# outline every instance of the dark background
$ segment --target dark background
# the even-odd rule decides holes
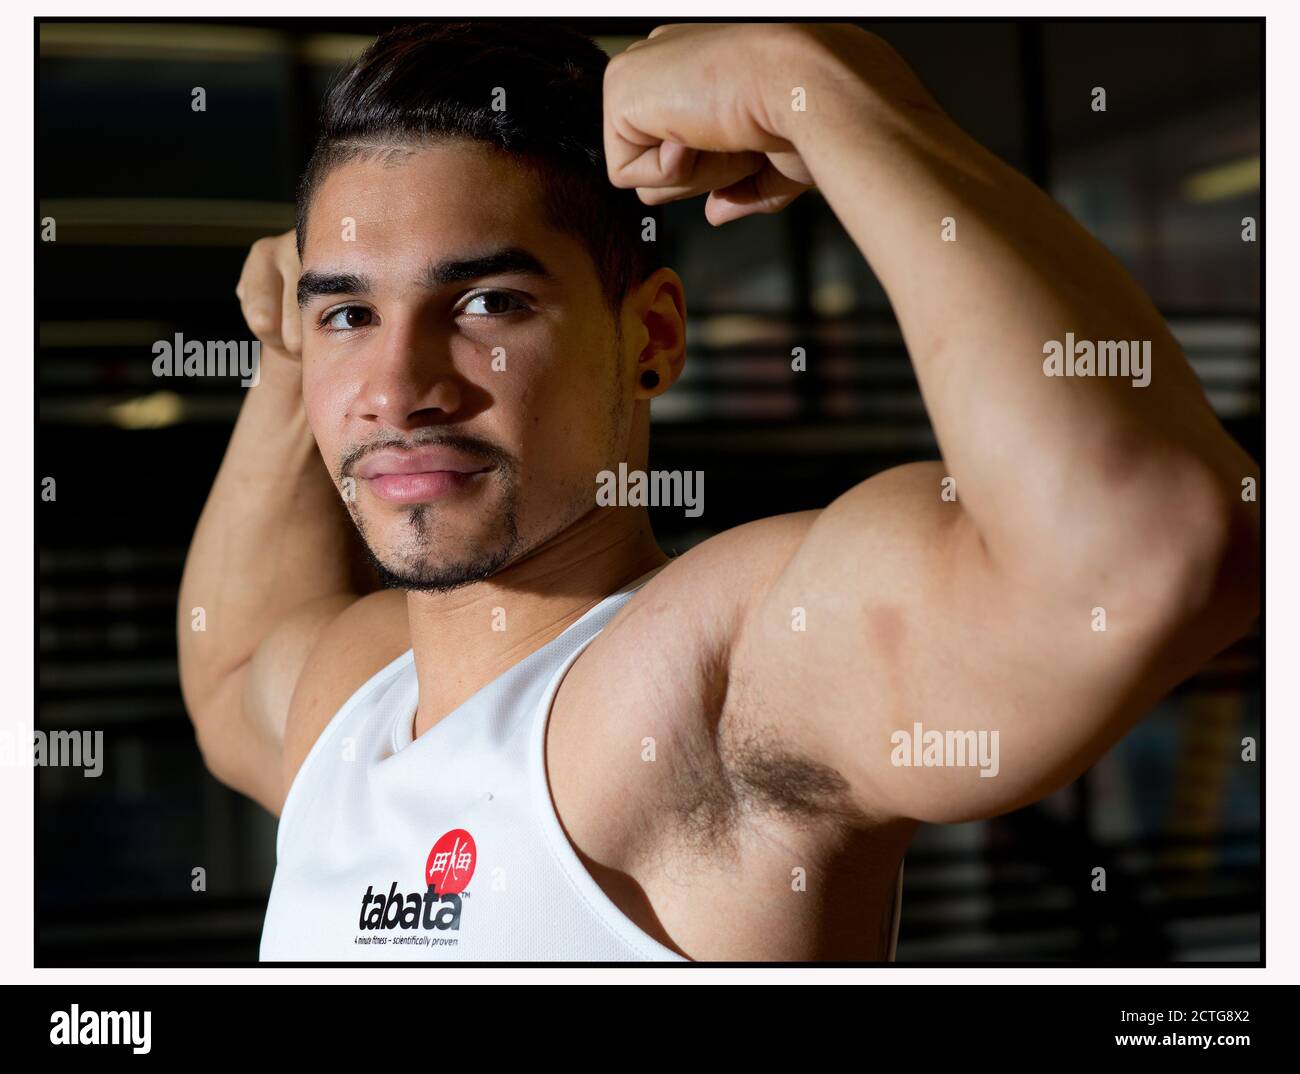
[[[182,558],[243,396],[235,380],[153,378],[151,343],[162,338],[249,339],[233,291],[249,243],[291,226],[294,183],[310,149],[317,106],[333,70],[391,21],[322,19],[192,23],[43,23],[38,29],[38,215],[57,219],[57,243],[37,243],[38,386],[37,475],[58,478],[58,500],[38,505],[38,728],[104,731],[104,775],[88,780],[76,769],[38,769],[37,965],[209,964],[254,961],[274,863],[275,818],[207,775],[179,697],[173,623]],[[909,22],[862,23],[895,44],[959,124],[1047,189],[1118,255],[1168,317],[1228,429],[1262,460],[1260,244],[1241,241],[1242,217],[1260,218],[1262,21]],[[924,828],[907,857],[900,963],[1061,962],[1088,964],[1254,961],[1261,957],[1260,768],[1240,760],[1241,738],[1260,734],[1260,640],[1257,629],[1178,690],[1081,781],[1040,804],[992,822]],[[676,551],[752,517],[818,507],[882,468],[938,454],[900,338],[879,283],[815,192],[778,215],[709,228],[699,200],[667,207],[659,245],[688,285],[690,355],[684,379],[656,405],[652,468],[708,471],[708,512],[698,520],[665,510],[654,518],[662,546]],[[574,20],[612,52],[650,31],[656,20]],[[807,348],[808,372],[790,372],[791,347]],[[1094,866],[1108,869],[1108,892],[1089,890]],[[191,111],[192,87],[207,89],[207,112]],[[1092,87],[1107,89],[1107,112],[1091,111]],[[208,891],[191,892],[191,869],[206,869]]]

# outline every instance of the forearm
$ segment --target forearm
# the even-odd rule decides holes
[[[792,140],[822,193],[881,281],[893,304],[948,471],[956,479],[959,503],[972,517],[992,555],[1012,562],[1048,549],[1052,568],[1060,557],[1087,568],[1114,559],[1155,517],[1168,516],[1193,485],[1203,494],[1208,483],[1240,504],[1241,480],[1257,471],[1219,425],[1193,373],[1157,310],[1112,256],[1048,197],[958,129],[868,35],[846,35],[833,50],[819,49],[807,114],[787,118]],[[1052,340],[1067,348],[1067,333],[1076,340],[1150,343],[1150,363],[1141,378],[1132,363],[1126,376],[1047,376],[1044,347]]]
[[[356,592],[351,556],[352,528],[307,426],[300,395],[300,364],[267,347],[262,348],[261,382],[248,391],[224,458],[193,537],[182,578],[178,610],[178,643],[182,688],[194,719],[231,673],[245,666],[269,633],[295,611],[316,600]]]

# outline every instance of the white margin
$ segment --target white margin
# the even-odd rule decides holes
[[[639,983],[856,983],[904,985],[941,983],[1248,984],[1300,982],[1300,916],[1293,911],[1300,873],[1297,863],[1295,825],[1300,816],[1300,781],[1290,772],[1288,757],[1300,757],[1297,679],[1287,672],[1295,665],[1297,565],[1286,556],[1286,533],[1295,534],[1295,502],[1269,497],[1271,481],[1260,490],[1268,520],[1267,607],[1268,611],[1266,709],[1268,732],[1260,753],[1273,759],[1267,785],[1267,969],[944,969],[898,966],[884,969],[724,968],[351,969],[37,970],[32,969],[32,770],[0,768],[0,815],[3,819],[0,896],[0,982],[11,984],[251,983],[255,984],[564,982]],[[1297,308],[1296,221],[1284,201],[1298,172],[1291,117],[1296,100],[1297,15],[1283,0],[1254,4],[1248,12],[1199,0],[1151,0],[1140,6],[1142,18],[1266,17],[1266,192],[1272,191],[1275,210],[1260,226],[1269,255],[1266,267],[1267,335],[1282,356],[1268,370],[1267,476],[1284,485],[1297,463],[1296,423],[1288,415],[1300,372],[1288,345]],[[21,460],[19,485],[0,533],[9,589],[0,621],[0,679],[6,686],[0,729],[29,736],[33,723],[33,511],[39,504],[39,488],[26,485],[33,444],[33,260],[38,220],[24,219],[22,249],[3,261],[5,291],[23,324],[11,357],[11,412],[2,423],[6,459]],[[1132,0],[1095,0],[1085,5],[1005,0],[988,12],[951,0],[879,0],[866,11],[861,3],[775,3],[770,0],[710,4],[718,17],[871,18],[1135,17]],[[11,166],[0,173],[8,205],[32,207],[34,17],[7,5],[3,18],[10,47],[1,73],[11,109]],[[228,3],[221,17],[356,16],[355,6],[336,0],[291,3]],[[173,17],[175,2],[115,4],[86,0],[74,5],[53,4],[38,17]],[[618,7],[618,17],[700,17],[699,3],[626,1]],[[610,18],[609,4],[568,2],[547,6],[547,15]],[[440,5],[400,0],[388,4],[392,17],[438,18]],[[537,15],[536,3],[513,2],[489,4],[478,16]]]

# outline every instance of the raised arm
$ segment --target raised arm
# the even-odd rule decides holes
[[[272,257],[277,248],[263,245],[252,253],[240,286],[246,316],[262,338],[260,383],[248,389],[230,443],[198,523],[185,564],[178,605],[178,648],[182,691],[206,764],[217,778],[278,814],[284,796],[282,754],[285,720],[298,676],[322,628],[365,590],[365,575],[354,567],[352,527],[308,429],[300,396],[300,363],[281,344],[297,345],[293,327],[280,329],[281,269]],[[296,319],[296,303],[285,312]]]
[[[963,821],[1018,808],[1079,776],[1164,693],[1246,629],[1258,604],[1258,516],[1241,488],[1258,470],[1219,425],[1180,349],[1154,306],[1115,260],[1053,201],[955,127],[889,46],[855,27],[669,27],[615,61],[607,78],[606,129],[612,179],[658,201],[711,190],[708,212],[714,222],[782,207],[814,181],[883,284],[894,306],[944,461],[892,471],[855,487],[819,514],[780,575],[747,613],[730,653],[736,688],[779,723],[792,745],[841,773],[865,810],[932,821]],[[916,731],[952,736],[997,732],[1001,763],[991,779],[977,765],[910,767],[898,750]],[[1123,340],[1129,360],[1121,375],[1048,375],[1072,360],[1072,340],[1096,343]],[[1064,352],[1060,366],[1044,364],[1058,344]]]
[[[858,30],[802,38],[810,80],[821,98],[818,114],[796,113],[786,123],[798,136],[798,151],[836,215],[879,277],[893,305],[945,461],[959,491],[958,501],[993,562],[1052,581],[1078,574],[1092,582],[1122,563],[1142,568],[1167,562],[1162,539],[1186,536],[1186,524],[1251,527],[1254,506],[1242,502],[1242,482],[1256,467],[1221,428],[1183,354],[1154,305],[1108,251],[1042,191],[969,138],[930,102],[908,69],[882,41]],[[1121,371],[1102,375],[1063,376],[1075,359],[1070,340],[1093,347],[1092,369],[1129,359]]]

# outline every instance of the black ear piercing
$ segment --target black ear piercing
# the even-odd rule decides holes
[[[652,389],[658,386],[660,379],[659,375],[654,369],[648,369],[643,371],[640,378],[640,382],[643,388],[648,389]]]

